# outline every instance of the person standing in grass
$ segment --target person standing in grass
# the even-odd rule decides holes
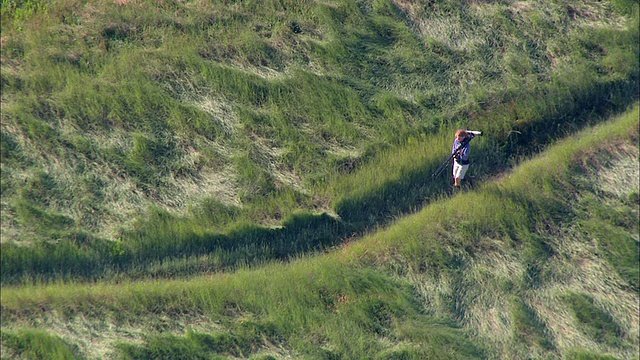
[[[454,185],[455,189],[460,189],[460,181],[464,179],[470,163],[469,159],[470,147],[470,141],[474,134],[470,133],[463,129],[458,129],[455,133],[455,137],[452,148],[452,154],[454,159],[453,164],[453,171]]]

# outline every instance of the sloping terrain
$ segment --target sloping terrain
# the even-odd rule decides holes
[[[409,1],[274,1],[270,2],[186,1],[35,1],[2,3],[2,204],[2,284],[12,284],[61,279],[104,279],[188,276],[206,271],[231,271],[239,266],[294,258],[300,254],[322,251],[411,212],[448,191],[447,177],[429,178],[447,154],[452,131],[458,127],[481,129],[489,135],[476,141],[473,171],[479,180],[497,174],[566,135],[624,109],[638,98],[638,50],[637,5],[633,1],[505,2],[449,1],[425,4]]]
[[[324,255],[227,274],[202,275],[192,279],[94,284],[73,283],[42,286],[4,287],[2,294],[3,354],[71,358],[194,359],[217,358],[348,358],[413,359],[436,358],[587,358],[632,359],[639,352],[639,172],[638,167],[639,107],[605,125],[580,132],[509,172],[472,190],[438,201],[380,231]]]
[[[2,90],[3,244],[89,237],[94,242],[135,239],[129,232],[158,210],[193,221],[193,231],[227,232],[230,222],[278,225],[295,213],[338,213],[347,223],[375,223],[403,212],[428,195],[412,177],[393,196],[397,208],[379,208],[388,200],[374,198],[407,174],[422,178],[411,165],[430,170],[446,152],[434,151],[433,143],[449,142],[451,130],[458,126],[482,128],[493,136],[478,164],[492,167],[546,144],[549,129],[560,133],[572,131],[595,114],[622,109],[637,97],[637,33],[633,19],[623,11],[633,2],[483,2],[451,1],[425,5],[413,1],[303,2],[152,1],[66,1],[3,2]],[[374,165],[389,155],[430,148],[427,157],[396,159],[397,166],[386,171]],[[343,177],[372,162],[376,176],[361,171],[353,182]]]
[[[638,354],[638,114],[640,47],[638,3],[631,0],[530,1],[294,0],[235,1],[221,0],[29,0],[2,2],[0,164],[2,331],[2,358],[308,358],[312,359],[483,358],[632,358]],[[482,130],[485,135],[474,140],[471,171],[475,183],[461,194],[452,195],[448,175],[431,176],[447,156],[455,128]]]

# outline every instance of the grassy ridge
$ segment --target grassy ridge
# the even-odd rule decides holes
[[[139,1],[119,5],[109,1],[87,3],[69,0],[51,3],[39,1],[3,2],[2,112],[3,242],[60,241],[73,248],[78,239],[90,238],[89,243],[111,243],[153,216],[154,208],[166,209],[184,229],[183,237],[204,232],[224,235],[242,223],[278,225],[298,212],[338,212],[349,225],[370,226],[418,206],[423,198],[435,195],[421,184],[425,174],[440,162],[437,152],[417,162],[409,154],[446,140],[453,126],[481,127],[495,136],[479,169],[514,160],[520,150],[540,148],[551,139],[540,134],[551,127],[562,132],[582,125],[586,114],[621,110],[637,97],[638,30],[632,25],[634,7],[627,2],[569,4],[540,2],[528,7],[455,1],[421,7],[417,3],[384,1],[332,2],[192,2],[186,3]],[[401,167],[385,168],[385,157],[395,158]],[[213,205],[214,216],[201,216],[198,209]],[[407,194],[397,205],[389,202],[400,194]],[[136,231],[123,242],[136,242]]]
[[[303,258],[286,265],[272,264],[262,268],[177,281],[140,282],[106,285],[66,284],[2,289],[3,335],[23,339],[30,330],[13,330],[45,316],[53,329],[71,325],[76,333],[89,326],[97,344],[90,345],[72,334],[67,340],[94,356],[105,347],[125,358],[179,357],[187,355],[191,358],[224,357],[387,358],[489,358],[548,357],[579,358],[592,357],[629,358],[638,352],[638,272],[627,272],[638,267],[638,186],[619,189],[618,183],[638,182],[638,107],[609,123],[579,133],[477,190],[435,202],[388,228],[321,257]],[[143,341],[134,343],[117,336],[115,340],[99,334],[112,333],[113,328]],[[601,237],[585,224],[619,234],[614,237]],[[595,245],[604,239],[610,243],[604,248]],[[600,211],[615,206],[616,211]],[[614,174],[627,175],[622,180]]]

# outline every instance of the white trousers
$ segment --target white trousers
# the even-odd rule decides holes
[[[453,177],[455,178],[464,179],[466,173],[469,167],[469,164],[465,165],[460,164],[456,161],[454,161],[453,166]]]

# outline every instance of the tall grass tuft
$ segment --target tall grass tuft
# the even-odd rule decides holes
[[[583,331],[590,337],[597,342],[606,344],[610,346],[620,346],[619,342],[623,334],[621,328],[609,314],[596,306],[592,298],[587,295],[581,294],[569,293],[566,300],[575,314],[577,320],[580,326],[580,330]]]
[[[7,353],[3,352],[3,356],[10,356],[25,359],[45,359],[43,358],[66,360],[80,359],[84,358],[79,352],[77,347],[69,344],[59,336],[53,335],[45,330],[24,328],[13,331],[2,331],[2,342],[3,350],[7,348]]]

